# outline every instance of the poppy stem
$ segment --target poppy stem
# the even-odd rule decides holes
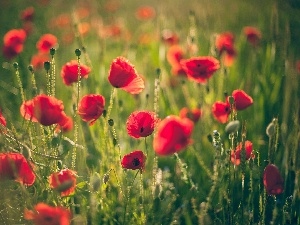
[[[109,119],[110,117],[111,111],[113,106],[115,93],[115,88],[113,87],[111,91],[110,99],[108,108],[106,117]]]
[[[137,176],[140,171],[141,170],[138,170],[135,175],[134,178],[129,186],[127,186],[127,198],[126,198],[124,211],[123,218],[123,223],[124,225],[126,224],[126,220],[127,208],[130,197],[130,193],[134,182]]]

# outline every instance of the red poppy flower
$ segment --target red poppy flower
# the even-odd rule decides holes
[[[185,107],[181,109],[179,113],[180,118],[187,118],[191,120],[195,123],[199,121],[199,120],[202,115],[202,110],[199,108],[190,109],[186,107]]]
[[[6,123],[7,123],[5,118],[2,113],[1,108],[0,111],[0,124],[5,127],[6,127]],[[0,129],[1,129],[1,128],[0,127]]]
[[[51,34],[45,34],[41,36],[36,45],[37,49],[41,52],[46,53],[48,53],[50,49],[55,47],[57,44],[57,40],[56,36],[55,36]]]
[[[73,122],[72,118],[68,116],[65,114],[63,114],[63,118],[62,119],[58,124],[58,126],[57,126],[55,131],[58,133],[61,131],[64,132],[68,132],[72,130],[73,128]]]
[[[169,45],[177,45],[179,43],[179,39],[178,35],[174,32],[168,29],[166,29],[162,31],[162,37],[161,37],[163,41],[164,42]]]
[[[74,193],[75,192],[76,182],[76,172],[69,169],[64,169],[59,172],[52,173],[49,177],[49,183],[51,188],[61,193],[61,196],[68,196]]]
[[[38,122],[45,126],[56,124],[60,122],[61,122],[64,117],[64,113],[63,111],[64,109],[63,102],[51,96],[47,96],[43,94],[42,94],[35,97],[31,100],[26,101],[21,105],[20,110],[21,114],[26,120],[30,120],[33,122]]]
[[[187,74],[188,78],[195,81],[199,83],[206,83],[207,79],[209,79],[213,74],[213,73],[217,71],[220,67],[219,61],[213,57],[209,56],[204,56],[206,57],[193,57],[189,59],[184,59],[180,61],[180,63],[183,69]]]
[[[154,112],[146,111],[136,111],[132,113],[131,113],[126,122],[127,132],[131,137],[135,138],[146,137],[152,134],[154,130],[156,124],[158,120],[155,113]]]
[[[48,54],[39,52],[39,53],[33,55],[31,59],[31,65],[32,65],[34,69],[43,69],[44,67],[44,62],[49,61],[50,61],[50,58]]]
[[[174,45],[170,47],[167,53],[167,60],[171,66],[172,68],[171,72],[175,75],[181,75],[186,76],[186,72],[185,71],[180,63],[180,62],[184,57],[184,52],[181,46],[177,45]]]
[[[23,22],[31,22],[33,21],[34,13],[35,12],[34,7],[30,6],[32,7],[28,7],[21,12],[20,17]]]
[[[105,99],[102,95],[91,94],[83,96],[79,103],[78,108],[78,113],[82,120],[86,122],[89,122],[89,125],[93,125],[98,118],[102,115],[104,109],[105,103]]]
[[[34,210],[30,210],[26,209],[24,211],[24,217],[26,220],[30,220],[32,221],[34,225],[70,225],[71,218],[71,214],[70,210],[67,209],[62,207],[53,207],[48,205],[44,203],[38,203],[34,208]]]
[[[180,151],[181,150],[191,143],[191,135],[194,127],[194,123],[190,119],[184,118],[183,119],[173,115],[167,117],[158,124],[156,136],[155,134],[153,142],[153,147],[155,151],[158,155],[170,155]]]
[[[225,32],[221,34],[219,34],[216,38],[215,45],[220,57],[223,56],[224,56],[223,61],[226,67],[227,66],[231,66],[236,56],[236,51],[234,47],[234,35],[230,32]]]
[[[70,85],[73,83],[78,81],[78,64],[77,60],[71,60],[71,61],[67,63],[62,67],[61,72],[61,76],[63,79],[64,84],[69,86]],[[88,78],[88,76],[91,70],[88,66],[81,64],[80,65],[80,75],[81,79],[84,78]]]
[[[246,36],[247,40],[251,45],[255,47],[256,46],[258,45],[261,39],[261,33],[256,27],[252,27],[248,26],[246,27],[244,27],[243,31]]]
[[[242,141],[236,148],[234,152],[232,149],[231,154],[231,162],[236,165],[239,165],[241,161],[241,151],[244,151],[245,148],[246,157],[244,158],[247,160],[255,157],[253,153],[252,154],[253,148],[252,142],[247,140],[246,142],[245,140],[245,144],[244,147]]]
[[[273,164],[268,164],[264,170],[263,177],[263,182],[268,195],[277,195],[283,193],[284,189],[284,181],[280,173],[278,167]]]
[[[139,150],[136,150],[126,155],[122,158],[121,164],[123,168],[134,170],[138,169],[142,171],[144,169],[145,165],[146,157],[143,152]]]
[[[35,180],[35,175],[33,171],[32,170],[32,166],[31,166],[23,155],[19,153],[0,153],[0,180],[4,179],[13,180],[14,180],[22,184],[28,185],[29,186],[33,184]]]
[[[252,105],[253,103],[253,99],[247,94],[242,90],[234,90],[232,93],[232,97],[234,98],[235,102],[235,106],[236,110],[243,110]]]
[[[212,112],[215,119],[221,123],[226,123],[230,114],[231,110],[230,109],[230,105],[228,101],[224,102],[218,101],[214,103],[212,107]]]
[[[144,87],[145,89],[144,81],[140,75],[138,75],[134,67],[126,58],[122,57],[116,57],[118,58],[114,59],[110,67],[110,69],[108,79],[111,85],[116,88],[120,88],[127,92],[131,93],[132,94],[137,94],[143,91]]]
[[[155,17],[156,13],[154,8],[150,6],[143,6],[139,7],[136,11],[135,15],[137,16],[135,17],[141,20],[147,20],[151,19]]]
[[[26,37],[26,32],[22,29],[12,29],[5,34],[3,40],[4,43],[3,48],[3,52],[4,56],[8,59],[12,59],[13,58],[17,55],[21,53],[23,50],[23,45],[25,41]]]

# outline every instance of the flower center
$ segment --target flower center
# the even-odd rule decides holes
[[[134,158],[132,162],[133,166],[135,166],[135,167],[140,165],[140,162],[138,158]]]
[[[144,128],[142,126],[140,129],[141,134],[144,130]]]

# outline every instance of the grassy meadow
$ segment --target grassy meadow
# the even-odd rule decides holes
[[[16,0],[12,1],[0,1],[1,12],[0,21],[1,51],[0,61],[0,224],[6,225],[29,224],[44,225],[153,224],[157,225],[228,224],[285,224],[300,225],[300,2],[295,0],[238,1],[223,0],[184,1],[88,0]],[[218,67],[206,77],[204,82],[195,80],[183,65],[184,59],[194,59],[201,56],[215,58]],[[116,66],[116,76],[112,71],[113,63],[117,57],[124,57],[134,66],[139,78],[139,92],[135,93],[126,90],[127,80],[122,75],[120,67]],[[141,135],[148,126],[154,126],[149,135],[135,138],[128,133],[128,118],[134,111],[144,111],[153,113],[155,121],[144,126],[134,123]],[[87,95],[100,95],[105,99],[105,103],[86,102],[87,112],[80,99]],[[234,90],[243,90],[247,95],[247,106],[238,108],[239,98],[234,96]],[[44,101],[37,110],[33,100],[42,95],[54,103],[44,110]],[[245,27],[257,28],[255,43],[245,32]],[[162,132],[163,123],[169,115],[177,120]],[[182,116],[183,107],[201,110],[196,120],[192,111]],[[221,34],[229,34],[229,38],[224,41],[221,49],[216,43]],[[38,44],[44,33],[53,35],[42,45]],[[61,72],[72,74],[74,80],[67,83]],[[137,150],[141,150],[144,158],[127,156]],[[76,66],[64,72],[65,65],[73,59]],[[9,38],[6,33],[15,29],[22,31]],[[68,175],[60,180],[59,171],[72,171]],[[196,69],[202,66],[196,63],[192,70],[198,72],[196,76],[204,75]],[[170,49],[175,46],[182,51],[173,55]],[[181,124],[183,120],[192,126],[191,133],[186,126]],[[60,119],[56,121],[57,111],[68,121]],[[216,101],[223,105],[214,113]],[[41,212],[36,206],[40,203],[44,203]],[[245,144],[251,141],[251,152]],[[119,86],[120,82],[124,83],[125,89]],[[167,145],[174,150],[167,152]],[[246,104],[243,95],[241,104]]]

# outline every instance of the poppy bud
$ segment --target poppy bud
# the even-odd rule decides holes
[[[48,61],[44,62],[44,69],[47,71],[51,70],[50,69],[50,63],[51,62]]]
[[[75,53],[78,58],[81,54],[81,50],[80,49],[76,49],[75,52]]]
[[[268,125],[266,129],[266,133],[269,137],[269,138],[273,136],[275,133],[275,127],[276,119],[272,119],[274,120]]]
[[[109,180],[110,177],[108,173],[106,173],[105,175],[104,173],[103,179],[103,183],[106,184]]]
[[[28,69],[32,74],[34,72],[33,65],[29,65],[28,68]]]
[[[56,49],[52,48],[50,49],[50,53],[53,57],[55,55]]]
[[[235,120],[230,122],[226,125],[225,130],[226,132],[230,134],[231,133],[237,132],[240,126],[240,122],[237,120]]]
[[[108,122],[108,123],[110,126],[114,126],[114,120],[113,119],[109,119]]]
[[[15,69],[16,70],[18,70],[18,64],[19,63],[15,62],[14,61],[13,66]]]

